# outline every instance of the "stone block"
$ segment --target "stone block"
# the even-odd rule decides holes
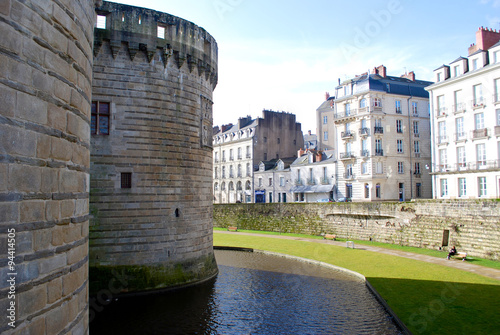
[[[9,165],[9,190],[14,191],[27,193],[34,192],[39,192],[41,188],[41,168],[31,166],[13,165]]]
[[[43,39],[55,49],[61,52],[66,53],[68,48],[68,40],[59,30],[55,29],[55,27],[44,22],[41,27],[41,32],[40,37]],[[64,11],[58,6],[54,6],[54,13],[57,12]]]
[[[51,149],[51,140],[49,136],[47,135],[41,134],[37,134],[36,153],[36,157],[42,159],[47,159],[50,157]]]
[[[33,70],[32,79],[32,85],[35,89],[46,92],[51,92],[54,88],[55,79],[47,74],[37,70]]]
[[[82,192],[85,188],[85,178],[86,174],[82,172],[73,171],[67,170],[61,170],[60,173],[60,178],[59,183],[60,191],[64,193],[73,193]]]
[[[30,290],[18,293],[18,319],[23,319],[40,310],[46,306],[47,302],[47,296],[45,290],[47,289],[42,285],[37,286],[33,286]]]
[[[50,229],[44,229],[42,230],[37,230],[33,231],[33,249],[35,252],[48,249],[51,245],[52,235]],[[45,206],[48,207],[50,206]]]
[[[68,265],[71,265],[85,258],[88,254],[88,242],[84,244],[79,246],[75,248],[73,248],[67,252],[67,261]]]
[[[17,203],[0,203],[0,222],[5,223],[12,222],[10,223],[15,223],[19,222],[19,203],[15,202]]]
[[[50,304],[58,300],[62,297],[62,278],[59,277],[51,281],[47,284],[47,302]]]
[[[89,142],[90,138],[90,129],[89,124],[80,117],[72,113],[68,113],[67,123],[67,131],[71,134],[76,136],[80,139],[85,142]]]
[[[75,210],[74,214],[76,217],[88,215],[89,213],[89,200],[87,199],[77,199],[76,202]]]
[[[0,22],[0,33],[2,37],[0,42],[0,46],[18,55],[21,53],[21,49],[22,43],[19,43],[23,38],[21,34],[13,29],[7,24],[3,22]],[[5,75],[9,72],[5,72],[3,74]]]
[[[39,265],[40,273],[43,274],[47,274],[59,269],[60,269],[66,266],[67,261],[67,257],[65,253],[61,253],[63,254],[57,254],[39,261]]]
[[[0,89],[0,94],[2,97],[2,102],[0,105],[0,114],[7,117],[13,117],[15,112],[16,104],[16,92],[8,87],[2,86]],[[6,56],[0,54],[0,73],[7,71],[5,68],[7,64]]]
[[[6,164],[1,164],[0,162],[0,192],[6,192],[8,189],[8,165]]]
[[[50,168],[42,168],[41,177],[41,192],[44,193],[53,193],[58,192],[59,187],[58,186],[58,178],[59,170]]]
[[[86,266],[83,266],[78,269],[74,271],[69,273],[62,278],[63,282],[63,296],[66,296],[73,293],[73,292],[81,286],[82,286],[86,279],[85,274],[86,276]]]
[[[21,208],[20,206],[21,212],[21,222],[30,222],[45,221],[45,202],[41,200],[30,200],[21,202]]]
[[[53,128],[64,132],[66,131],[67,121],[67,114],[68,112],[62,108],[56,106],[52,104],[49,104],[47,112],[48,114],[48,122],[51,126]]]
[[[63,226],[63,233],[64,231],[63,241],[66,243],[70,243],[79,240],[81,237],[81,226],[78,224],[71,224]]]
[[[61,217],[64,218],[70,218],[74,216],[75,206],[75,201],[77,200],[73,200],[67,199],[69,200],[62,200],[61,203]]]
[[[0,150],[5,153],[25,156],[30,157],[34,157],[36,153],[36,135],[32,132],[24,131],[21,129],[9,126],[4,125],[0,125]]]
[[[25,326],[25,330],[21,332],[20,333],[20,334],[39,335],[46,335],[45,328],[45,318],[43,317],[39,317],[37,318],[32,320]]]
[[[48,124],[47,123],[47,102],[44,101],[34,96],[29,95],[18,91],[17,96],[17,100],[16,117],[22,119],[44,125]]]
[[[51,158],[56,159],[54,160],[68,161],[71,159],[72,153],[72,143],[67,141],[67,140],[60,138],[51,137]]]
[[[56,226],[51,229],[52,235],[52,245],[55,246],[59,246],[63,244],[64,242],[64,236],[63,227],[65,226]]]
[[[54,93],[55,96],[63,101],[64,103],[69,104],[70,100],[71,92],[70,86],[66,83],[59,80],[55,80],[53,89]]]
[[[10,1],[12,0],[4,0],[0,2],[0,13],[6,16],[9,16],[10,14],[10,7],[11,5]]]
[[[69,322],[68,317],[68,311],[66,303],[51,310],[46,313],[46,328],[47,334],[59,334],[66,326]]]

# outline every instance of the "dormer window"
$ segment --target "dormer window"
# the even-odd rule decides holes
[[[454,77],[458,77],[460,74],[460,67],[459,65],[455,65],[453,68]]]
[[[473,59],[472,62],[472,69],[473,71],[478,69],[478,59],[476,58],[477,59]]]

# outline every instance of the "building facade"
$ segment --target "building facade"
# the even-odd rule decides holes
[[[290,164],[295,161],[296,157],[291,158],[275,159],[270,161],[260,162],[258,166],[258,170],[254,172],[255,203],[271,203],[275,202],[280,203],[292,202],[293,200],[291,190],[292,183],[291,182]]]
[[[335,114],[335,96],[330,96],[330,94],[326,92],[325,101],[316,109],[317,135],[318,145],[317,150],[332,150],[337,152],[337,140],[335,123],[333,122]]]
[[[439,199],[456,198],[500,198],[500,192],[500,42],[500,32],[481,28],[476,33],[476,43],[469,47],[468,58],[460,57],[448,65],[444,65],[434,70],[436,83],[426,88],[430,93],[432,129],[432,168],[433,198]]]
[[[320,119],[321,128],[336,135],[335,143],[321,137],[321,148],[331,147],[336,148],[338,161],[336,198],[346,198],[355,201],[407,200],[415,198],[431,198],[431,181],[428,169],[431,163],[430,142],[430,130],[428,94],[424,89],[430,82],[416,80],[413,71],[400,77],[388,76],[384,65],[373,69],[371,74],[366,73],[341,83],[336,87],[334,99],[329,98],[318,109],[318,115],[326,120],[326,124]]]
[[[297,159],[290,166],[291,173],[290,180],[292,184],[291,193],[293,202],[326,202],[335,200],[337,167],[336,160],[333,151],[328,153],[314,150],[299,150]]]
[[[241,202],[248,203],[255,202],[255,193],[253,174],[260,162],[283,157],[290,157],[295,155],[298,149],[303,147],[304,141],[300,123],[296,122],[295,114],[263,110],[261,118],[252,119],[251,117],[240,118],[237,124],[230,124],[220,127],[214,127],[213,136],[213,203],[232,203]]]

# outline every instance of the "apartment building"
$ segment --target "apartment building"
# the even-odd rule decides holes
[[[301,124],[296,122],[296,115],[288,113],[263,110],[262,117],[253,119],[249,116],[239,119],[237,123],[214,127],[213,134],[213,181],[214,203],[255,202],[256,196],[253,175],[260,162],[283,157],[291,157],[296,155],[298,149],[304,147],[304,139],[301,128]]]
[[[254,172],[255,203],[292,202],[293,200],[291,191],[292,185],[291,180],[290,165],[296,160],[296,156],[289,158],[275,159],[268,161],[262,161],[259,163],[258,170]]]
[[[334,98],[327,96],[326,100],[318,109],[318,130],[329,135],[320,136],[320,148],[337,149],[337,183],[335,198],[347,198],[353,201],[409,200],[415,198],[431,198],[431,180],[428,169],[431,163],[430,143],[429,94],[424,88],[433,83],[416,79],[413,71],[400,77],[388,76],[386,67],[381,65],[370,72],[342,82],[335,89]],[[333,142],[330,138],[330,134],[336,136]]]
[[[444,65],[434,70],[436,83],[426,88],[430,92],[432,129],[432,170],[433,198],[439,199],[454,198],[500,198],[500,192],[500,32],[480,27],[476,33],[476,43],[468,47],[468,57],[459,57],[448,65]]]

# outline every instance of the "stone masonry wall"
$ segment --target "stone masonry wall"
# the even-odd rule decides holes
[[[409,203],[317,203],[301,204],[291,203],[214,205],[214,227],[236,226],[241,229],[249,229],[318,235],[326,233],[335,234],[341,238],[367,240],[426,248],[438,249],[443,246],[443,237],[445,229],[449,232],[448,246],[443,247],[447,249],[452,245],[456,245],[458,250],[467,252],[472,256],[500,260],[500,202],[493,200],[445,200],[441,201],[431,200],[424,200]]]
[[[212,245],[212,93],[217,81],[217,43],[205,30],[185,20],[148,9],[105,2],[96,12],[106,17],[106,29],[95,29],[93,101],[110,104],[109,134],[92,135],[91,158],[90,290],[91,295],[108,290],[111,286],[119,289],[115,293],[152,290],[201,281],[215,275],[217,271]],[[121,188],[121,175],[131,173],[131,188]],[[157,37],[158,25],[166,30],[162,37]],[[126,284],[119,282],[117,275],[126,277]]]
[[[63,333],[88,334],[88,218],[90,125],[90,113],[94,11],[94,0],[62,0],[46,1],[24,0],[2,0],[0,4],[0,251],[0,311],[0,334],[56,334]]]

